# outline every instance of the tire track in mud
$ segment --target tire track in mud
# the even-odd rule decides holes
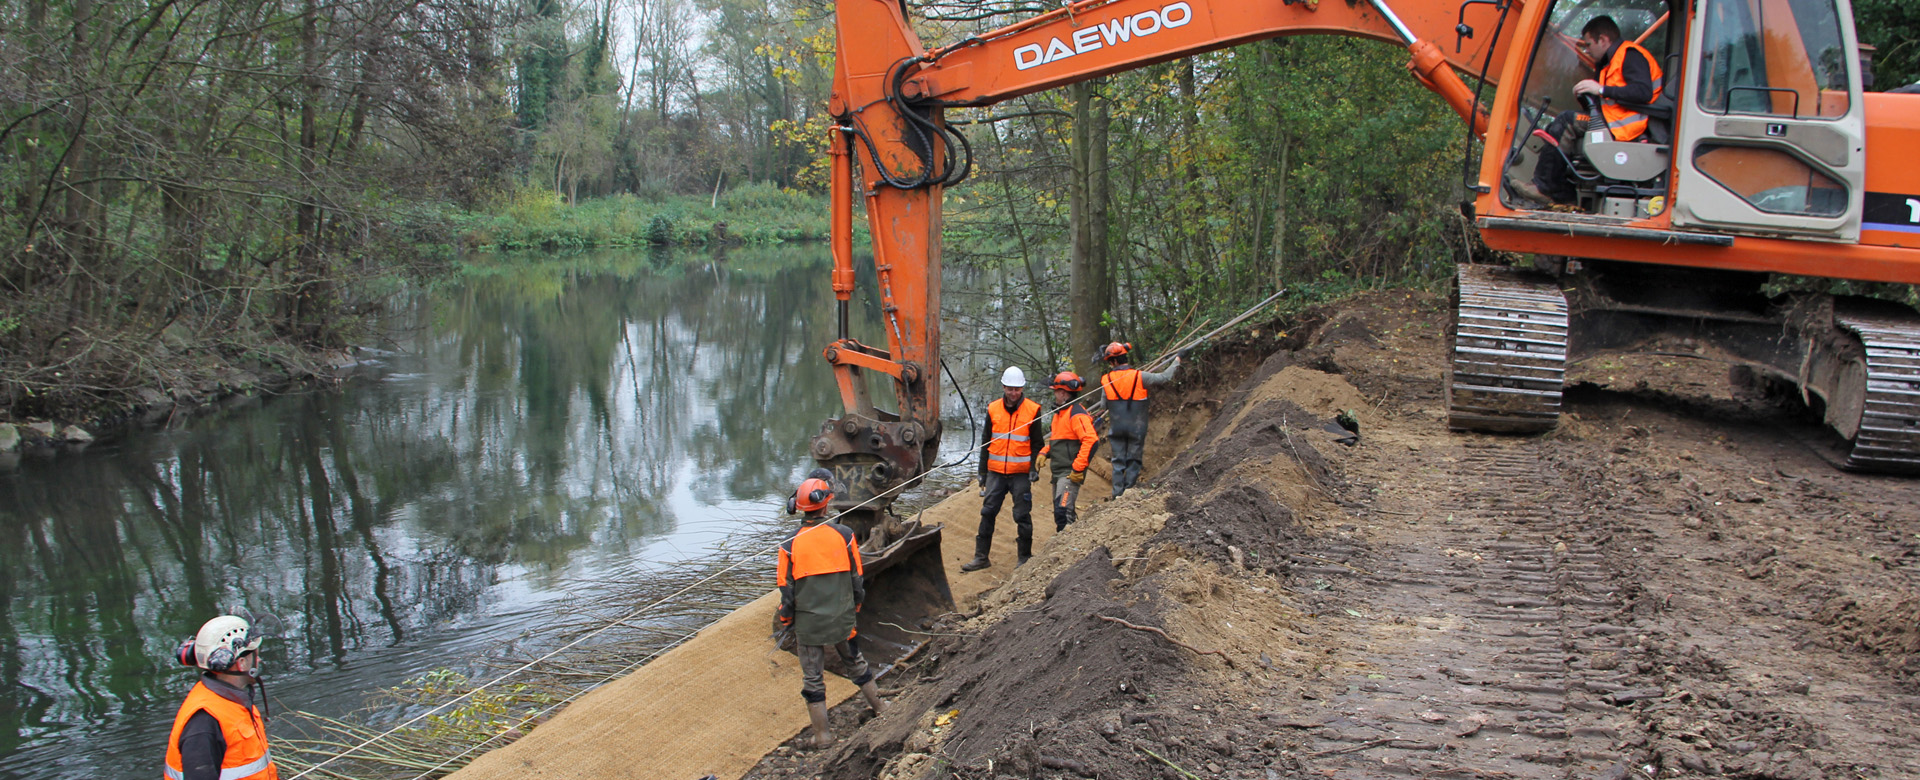
[[[1425,472],[1387,484],[1376,503],[1427,508],[1427,512],[1375,512],[1379,528],[1364,600],[1372,610],[1360,639],[1367,666],[1329,699],[1330,717],[1304,750],[1310,767],[1340,777],[1513,777],[1517,778],[1626,777],[1629,770],[1615,744],[1637,724],[1614,703],[1663,695],[1659,688],[1636,688],[1631,630],[1608,622],[1622,607],[1611,569],[1572,501],[1570,487],[1533,441],[1485,440],[1463,442],[1432,458]]]

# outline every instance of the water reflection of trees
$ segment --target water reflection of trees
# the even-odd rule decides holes
[[[824,253],[807,249],[810,267],[740,252],[726,264],[655,269],[645,258],[589,257],[563,263],[503,264],[419,299],[393,375],[345,391],[285,398],[200,423],[190,432],[156,436],[0,476],[0,775],[80,750],[100,769],[150,762],[151,724],[167,720],[182,681],[166,654],[207,615],[237,602],[293,618],[279,663],[305,668],[379,656],[384,646],[427,642],[448,623],[480,612],[494,583],[530,571],[536,589],[561,581],[585,550],[598,561],[630,559],[646,539],[675,531],[688,508],[734,501],[765,502],[784,491],[806,459],[807,437],[837,409],[837,391],[817,350],[832,336],[833,298],[825,291]]]

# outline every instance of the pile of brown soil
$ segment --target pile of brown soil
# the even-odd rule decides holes
[[[1128,495],[1093,508],[997,590],[982,597],[977,616],[944,622],[931,646],[884,685],[899,691],[892,711],[861,725],[852,714],[836,714],[859,731],[831,751],[812,755],[786,750],[768,757],[749,777],[1183,777],[1189,773],[1265,779],[1271,771],[1293,774],[1294,733],[1274,729],[1274,691],[1291,689],[1300,674],[1330,667],[1322,652],[1302,645],[1299,622],[1322,605],[1307,573],[1293,571],[1319,544],[1306,516],[1331,506],[1342,481],[1315,447],[1332,439],[1322,428],[1341,409],[1365,403],[1344,381],[1294,366],[1290,352],[1248,360],[1247,349],[1271,349],[1273,328],[1213,357],[1239,363],[1239,387],[1203,389],[1196,378],[1225,379],[1208,359],[1157,400],[1147,466],[1166,465]],[[1178,447],[1178,458],[1154,457]],[[1284,337],[1302,345],[1302,333]]]

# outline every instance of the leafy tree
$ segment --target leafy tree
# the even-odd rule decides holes
[[[1876,47],[1874,67],[1876,89],[1881,91],[1920,82],[1920,5],[1908,0],[1855,0],[1853,7],[1857,33],[1861,42]]]

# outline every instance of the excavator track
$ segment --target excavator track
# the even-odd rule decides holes
[[[1453,359],[1448,377],[1449,427],[1458,430],[1513,433],[1541,433],[1552,429],[1559,419],[1567,351],[1568,311],[1564,296],[1553,281],[1494,266],[1461,265],[1458,269],[1458,298],[1452,343]]]
[[[1858,337],[1865,351],[1865,388],[1860,425],[1845,465],[1850,470],[1885,472],[1920,473],[1920,323],[1884,316],[1841,314],[1836,317],[1841,327]]]

